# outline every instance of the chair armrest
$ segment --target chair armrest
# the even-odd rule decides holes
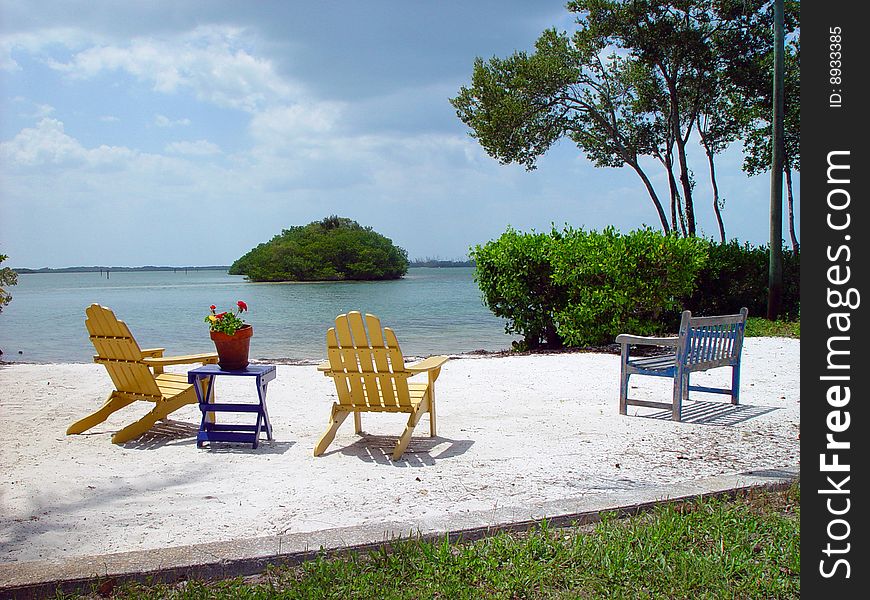
[[[152,358],[143,358],[142,362],[150,366],[159,367],[170,365],[199,363],[206,364],[216,364],[218,360],[218,353],[202,353],[200,354],[186,355]]]
[[[331,369],[330,362],[329,364],[328,360],[317,365],[317,370],[324,373],[324,375],[329,376],[329,372]]]
[[[677,347],[679,338],[677,337],[654,337],[636,336],[628,334],[619,334],[616,339],[616,343],[621,344],[646,345],[670,347]]]
[[[165,350],[165,348],[152,348],[148,349],[142,349],[141,352],[143,358],[158,358],[162,357]]]
[[[431,356],[413,365],[405,366],[406,370],[414,374],[426,372],[439,368],[450,359],[446,356]]]

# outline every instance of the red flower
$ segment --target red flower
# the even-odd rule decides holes
[[[248,311],[248,305],[242,300],[236,302],[237,308],[233,311],[225,311],[217,313],[215,304],[210,305],[210,313],[204,319],[212,332],[220,332],[229,335],[234,335],[239,329],[249,326],[241,317],[241,313]]]

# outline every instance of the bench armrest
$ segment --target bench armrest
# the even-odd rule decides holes
[[[627,334],[619,334],[616,339],[616,343],[620,344],[645,345],[672,347],[677,347],[679,337],[654,337],[638,336]]]

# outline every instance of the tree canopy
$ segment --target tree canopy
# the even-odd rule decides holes
[[[258,245],[231,265],[229,274],[245,275],[250,281],[318,281],[398,279],[406,273],[409,265],[406,251],[394,245],[390,239],[350,219],[331,215],[323,220],[283,230],[269,241]]]
[[[4,306],[10,303],[13,295],[4,288],[18,284],[17,283],[17,273],[12,269],[8,267],[2,267],[0,270],[0,312],[2,312]],[[0,254],[0,263],[6,260],[8,256]]]
[[[720,236],[725,237],[712,159],[752,123],[757,123],[758,113],[741,109],[758,103],[759,82],[771,83],[764,59],[772,52],[772,11],[767,0],[571,0],[566,8],[577,15],[577,28],[572,35],[552,29],[542,32],[533,53],[517,52],[507,58],[475,59],[471,84],[450,100],[458,115],[487,152],[504,164],[513,162],[534,170],[537,159],[562,137],[570,138],[597,167],[631,167],[643,181],[664,230],[695,236],[694,177],[687,160],[687,145],[693,133],[699,133],[709,163]],[[668,215],[641,161],[644,156],[656,158],[666,170],[671,208]],[[799,5],[787,1],[787,32],[796,32]]]

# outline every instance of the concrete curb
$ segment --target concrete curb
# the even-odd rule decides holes
[[[374,549],[401,538],[416,537],[429,540],[444,538],[474,540],[499,532],[524,531],[543,519],[556,527],[597,522],[602,512],[616,512],[623,516],[647,510],[658,504],[684,501],[713,496],[728,496],[750,488],[783,489],[799,478],[799,466],[726,475],[668,485],[607,491],[591,496],[546,502],[534,507],[514,507],[415,521],[399,521],[277,536],[271,536],[96,556],[76,557],[54,562],[21,562],[0,564],[0,599],[23,599],[53,597],[57,591],[88,593],[103,582],[172,582],[190,579],[223,579],[260,573],[269,565],[296,565],[323,553],[330,555]]]

